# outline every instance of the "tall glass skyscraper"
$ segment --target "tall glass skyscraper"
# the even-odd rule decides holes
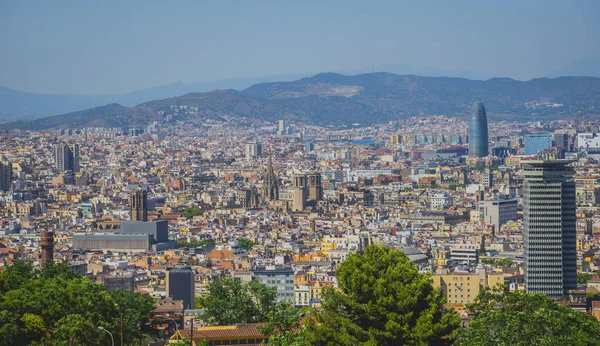
[[[473,104],[469,125],[469,156],[474,157],[484,157],[488,156],[488,129],[486,113],[483,103],[478,101]]]
[[[525,264],[525,287],[528,292],[535,292],[544,294],[553,299],[561,299],[565,297],[570,289],[577,289],[576,214],[576,189],[573,177],[574,170],[566,165],[573,161],[567,160],[532,160],[525,163],[524,170],[524,242]]]

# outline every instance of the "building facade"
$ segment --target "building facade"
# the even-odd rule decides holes
[[[525,259],[525,287],[528,292],[542,293],[554,299],[561,299],[566,296],[568,291],[577,288],[576,272],[577,268],[576,237],[576,188],[573,178],[574,170],[567,166],[571,161],[565,160],[546,161],[542,160],[528,161],[524,166],[524,237]]]
[[[322,179],[321,174],[315,172],[308,175],[308,198],[313,201],[319,201],[323,199],[323,194]]]
[[[79,144],[67,144],[63,143],[56,146],[55,149],[55,167],[58,172],[72,171],[74,173],[80,172],[80,163]]]
[[[473,104],[469,125],[469,156],[474,157],[484,157],[488,156],[488,129],[487,118],[485,108],[482,102],[478,101]]]
[[[190,268],[173,268],[168,270],[167,274],[166,293],[168,298],[179,300],[183,300],[184,309],[195,309],[195,276],[194,271]]]
[[[279,200],[279,180],[274,171],[272,163],[272,156],[273,155],[269,154],[267,171],[264,176],[263,195],[264,200],[269,201],[274,201]]]
[[[6,192],[10,190],[11,189],[12,181],[12,164],[9,162],[4,162],[0,161],[0,192]]]
[[[271,269],[267,268],[260,268],[253,271],[253,277],[265,285],[272,287],[276,287],[277,291],[277,295],[276,302],[288,301],[293,302],[294,300],[294,270],[290,267],[284,267],[282,268],[275,268]]]
[[[545,150],[550,149],[553,145],[553,135],[550,133],[545,133],[541,134],[528,134],[524,135],[524,155],[536,155],[541,152],[543,154]]]
[[[293,198],[292,211],[303,211],[306,207],[306,202],[308,197],[307,180],[307,176],[304,174],[295,174],[293,177]]]
[[[130,199],[130,203],[131,221],[140,221],[144,222],[148,221],[148,204],[147,191],[139,189],[141,190],[136,190],[131,192]]]
[[[600,151],[600,133],[581,133],[577,135],[577,148],[583,150]]]
[[[259,140],[255,140],[254,142],[247,143],[245,146],[245,157],[246,161],[252,161],[262,156],[262,145],[257,141]]]
[[[518,203],[517,199],[497,197],[495,199],[480,201],[478,206],[479,220],[489,225],[494,225],[495,232],[499,231],[501,226],[510,220],[516,220],[517,218]]]

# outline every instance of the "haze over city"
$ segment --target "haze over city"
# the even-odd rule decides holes
[[[399,1],[332,1],[284,2],[272,1],[238,2],[233,1],[215,2],[180,1],[173,3],[154,1],[57,1],[47,2],[25,1],[0,1],[0,44],[4,53],[0,56],[0,85],[21,91],[54,94],[115,94],[182,81],[186,83],[209,82],[233,78],[275,76],[290,80],[292,76],[305,76],[323,72],[340,72],[347,74],[379,71],[441,76],[458,76],[476,79],[507,77],[522,80],[547,76],[572,64],[600,57],[600,23],[598,19],[600,4],[592,0],[573,3],[562,1],[504,1],[500,2],[464,1],[403,2]]]

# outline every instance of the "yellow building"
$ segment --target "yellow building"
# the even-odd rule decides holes
[[[482,273],[481,275],[477,274],[450,274],[432,275],[434,289],[435,288],[441,287],[443,292],[447,299],[447,304],[459,305],[463,305],[473,302],[477,295],[482,291],[484,287],[493,287],[500,283],[500,284],[504,284],[504,278],[502,274],[492,274]]]
[[[205,341],[209,346],[216,345],[257,345],[268,341],[269,336],[261,333],[258,329],[259,323],[251,323],[249,324],[243,324],[227,326],[216,326],[202,327],[194,329],[193,336],[189,329],[177,331],[170,339],[168,343],[174,343],[183,339],[192,339],[194,344],[198,345]]]
[[[447,262],[450,257],[450,253],[448,250],[442,249],[433,249],[432,248],[431,253],[435,262],[435,266],[442,267],[446,266]]]
[[[397,134],[392,134],[394,135],[390,135],[390,143],[393,144],[399,144],[400,142],[400,136]]]

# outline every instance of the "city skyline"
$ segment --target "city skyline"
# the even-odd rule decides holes
[[[214,345],[427,345],[454,346],[477,345],[600,345],[600,44],[600,1],[427,1],[231,1],[93,0],[0,1],[0,111],[0,345],[128,345],[161,346]]]

